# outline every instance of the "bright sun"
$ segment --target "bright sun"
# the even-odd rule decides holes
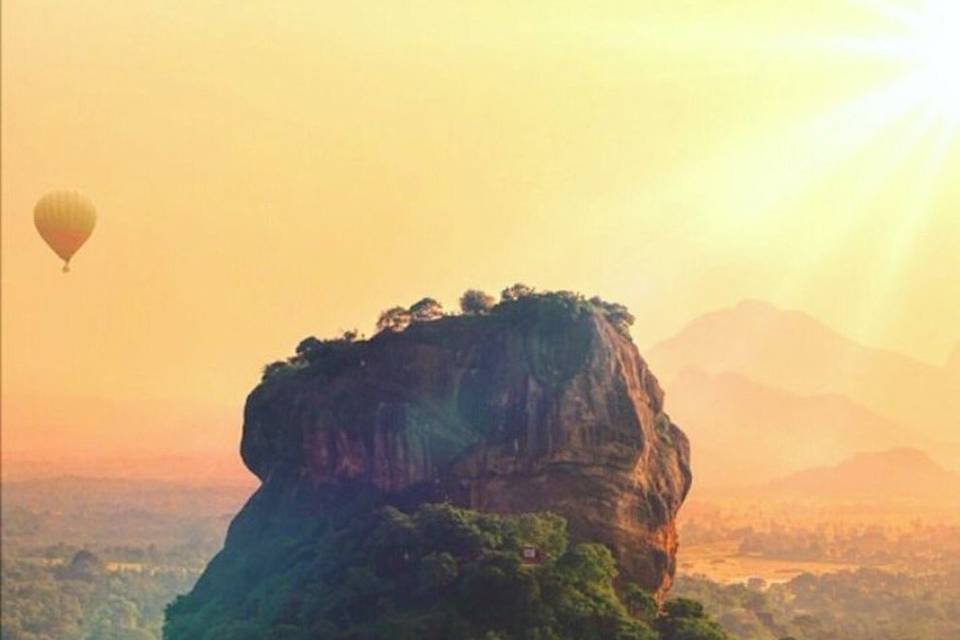
[[[960,0],[929,0],[920,12],[906,17],[909,36],[897,47],[905,54],[913,69],[908,80],[921,95],[922,99],[942,117],[954,123],[960,120]]]

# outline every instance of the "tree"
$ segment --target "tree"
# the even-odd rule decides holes
[[[635,323],[635,317],[631,314],[626,306],[618,303],[607,302],[596,296],[589,300],[595,307],[599,308],[610,323],[619,331],[625,335],[629,335],[629,328]]]
[[[408,327],[411,320],[411,316],[410,312],[402,307],[396,306],[382,312],[379,317],[377,323],[377,327],[378,331],[385,331],[387,330],[397,332],[402,331]]]
[[[454,557],[446,552],[438,554],[433,553],[423,556],[420,560],[418,568],[418,586],[423,593],[432,594],[438,592],[458,578],[458,564]]]
[[[484,314],[490,311],[495,303],[494,298],[482,291],[475,289],[469,289],[464,293],[460,299],[460,307],[464,314],[475,315]]]
[[[685,598],[677,598],[667,602],[664,607],[664,614],[657,619],[655,625],[662,640],[734,640],[718,624],[707,616],[701,603],[697,601]]]
[[[501,295],[501,300],[505,302],[518,300],[522,298],[527,297],[534,294],[535,290],[533,288],[521,283],[517,283],[502,290]]]
[[[295,352],[298,355],[303,355],[311,351],[314,351],[318,349],[322,346],[322,341],[313,336],[311,336],[302,340],[296,347]]]
[[[86,549],[82,549],[74,555],[69,565],[61,569],[60,573],[61,577],[88,580],[92,580],[105,573],[107,569],[105,564],[100,557]]]
[[[635,583],[626,583],[622,593],[622,599],[626,605],[631,615],[646,622],[652,622],[655,618],[658,611],[658,604],[653,595]]]
[[[693,619],[702,618],[706,616],[703,605],[698,601],[687,598],[680,597],[671,600],[666,603],[664,607],[666,616],[670,618],[689,618]]]
[[[264,367],[262,375],[262,380],[266,380],[276,375],[289,369],[289,365],[286,361],[280,360],[268,364]]]
[[[607,547],[598,543],[581,543],[568,550],[557,562],[557,571],[573,584],[586,588],[591,585],[606,585],[615,578],[618,572],[615,560]]]
[[[323,342],[315,337],[311,336],[302,340],[297,346],[295,350],[296,356],[308,362],[314,362],[319,356],[323,346]]]
[[[443,312],[442,305],[436,300],[429,297],[425,297],[411,306],[409,311],[412,322],[425,322],[435,320],[443,316]]]

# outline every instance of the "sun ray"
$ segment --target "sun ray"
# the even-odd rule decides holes
[[[694,237],[705,229],[744,250],[753,252],[757,244],[784,234],[799,233],[797,241],[809,247],[802,266],[786,270],[779,288],[783,300],[791,300],[823,282],[817,263],[836,265],[865,232],[880,245],[869,255],[879,255],[872,283],[850,299],[851,325],[860,327],[859,335],[875,335],[893,317],[883,308],[899,295],[900,276],[907,268],[933,215],[932,201],[960,126],[960,83],[953,80],[960,55],[960,3],[918,2],[910,5],[866,0],[852,0],[866,10],[877,12],[893,26],[882,37],[853,34],[821,39],[791,35],[785,39],[803,55],[848,55],[887,70],[873,89],[790,127],[755,128],[753,140],[741,141],[660,183],[660,200],[671,202],[696,201],[700,196],[691,193],[691,184],[703,189],[702,205],[672,228],[673,236]],[[891,197],[890,184],[895,181],[905,184],[899,195],[905,203],[896,219],[880,221],[873,216]],[[829,201],[837,212],[826,224],[814,228],[802,222],[814,217],[792,214]],[[787,49],[743,39],[736,46],[757,49],[774,59]],[[828,193],[832,181],[841,181],[843,186],[833,191],[846,194],[842,199],[815,201],[812,195]],[[718,225],[716,211],[734,212]],[[644,208],[623,206],[625,217]]]
[[[913,10],[900,4],[882,0],[852,0],[853,4],[862,7],[868,11],[887,18],[893,25],[919,25],[922,21],[921,13],[914,8]]]

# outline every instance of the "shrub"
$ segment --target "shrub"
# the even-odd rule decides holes
[[[488,313],[493,307],[495,303],[494,298],[482,291],[475,289],[469,289],[464,293],[460,299],[460,307],[464,314],[476,315]]]
[[[382,312],[379,317],[377,323],[378,332],[387,330],[397,332],[402,331],[408,327],[411,320],[411,316],[410,312],[402,307],[396,306]]]
[[[635,583],[627,583],[623,588],[621,598],[627,607],[630,614],[639,619],[646,622],[651,622],[655,619],[658,612],[658,603],[651,593],[645,590]]]
[[[425,322],[439,319],[443,314],[442,305],[436,300],[429,297],[425,297],[411,306],[409,310],[410,317],[412,322]]]
[[[302,340],[295,349],[295,355],[309,362],[314,360],[319,354],[323,346],[323,342],[315,337],[311,336]]]
[[[521,283],[517,283],[502,290],[501,295],[501,301],[505,302],[514,301],[534,294],[535,290],[533,288]]]
[[[655,621],[655,626],[659,633],[661,640],[734,640],[714,621],[707,616],[701,603],[697,601],[685,598],[677,598],[667,602],[664,607],[664,613]]]
[[[629,336],[629,328],[635,323],[635,317],[631,314],[626,306],[618,303],[607,302],[596,296],[589,300],[593,305],[601,311],[610,323],[622,334]]]
[[[280,360],[268,364],[264,367],[262,375],[262,380],[267,380],[290,369],[288,361]]]

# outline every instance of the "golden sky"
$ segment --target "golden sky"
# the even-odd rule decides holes
[[[266,362],[288,354],[300,338],[354,327],[369,332],[379,310],[432,294],[452,308],[465,287],[497,290],[513,282],[580,291],[627,303],[638,317],[633,334],[642,348],[666,337],[700,313],[750,297],[805,311],[857,340],[940,364],[960,336],[960,132],[960,98],[948,92],[947,43],[931,51],[929,29],[944,20],[910,21],[901,12],[930,12],[926,1],[792,0],[586,2],[123,2],[2,0],[2,365],[5,450],[173,450],[236,447],[243,399]],[[99,225],[66,274],[33,229],[32,206],[42,194],[56,188],[80,189],[98,206]]]

